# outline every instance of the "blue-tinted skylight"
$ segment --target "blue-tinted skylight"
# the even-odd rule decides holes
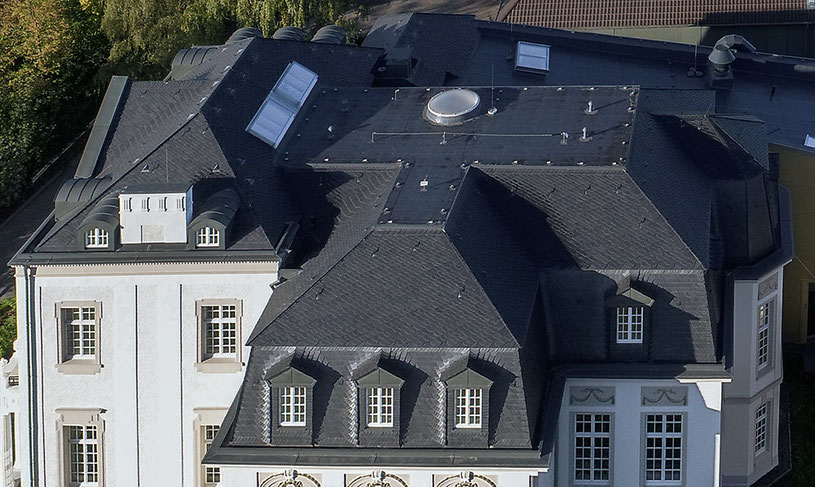
[[[541,44],[519,41],[517,44],[515,68],[521,70],[525,70],[545,72],[549,70],[549,62],[550,46]]]
[[[245,130],[259,138],[273,147],[277,147],[284,137],[289,127],[314,86],[318,78],[316,74],[296,62],[291,62],[266,98]]]

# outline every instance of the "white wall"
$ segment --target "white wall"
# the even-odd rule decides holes
[[[613,412],[613,434],[611,458],[613,464],[611,485],[626,487],[640,485],[640,478],[643,467],[641,460],[643,435],[641,424],[642,413],[685,413],[686,442],[684,452],[684,485],[689,487],[714,485],[717,453],[715,447],[720,430],[721,384],[717,382],[684,383],[674,380],[620,380],[598,379],[567,379],[558,424],[556,464],[556,486],[569,486],[572,473],[570,466],[570,438],[572,433],[571,412]],[[642,405],[642,386],[671,388],[688,387],[687,405]],[[614,404],[593,405],[575,404],[570,406],[570,387],[614,387]]]
[[[269,475],[282,473],[286,470],[295,470],[299,472],[306,473],[318,479],[323,487],[345,487],[350,481],[358,476],[371,474],[371,472],[379,470],[398,476],[412,487],[434,487],[434,481],[469,471],[487,477],[499,487],[538,487],[538,476],[547,474],[529,470],[496,470],[463,468],[459,469],[397,468],[380,467],[360,468],[333,468],[300,466],[296,468],[280,466],[264,467],[240,466],[242,467],[225,467],[221,468],[222,480],[218,487],[247,487],[257,486],[259,478],[264,479]],[[393,487],[400,485],[396,482],[390,481]],[[303,487],[311,487],[311,483],[306,483]]]
[[[271,285],[276,279],[276,265],[253,263],[248,270],[246,264],[188,264],[116,266],[83,266],[55,269],[39,268],[35,280],[35,308],[37,313],[38,357],[42,374],[38,384],[43,394],[38,414],[45,437],[40,486],[60,486],[56,422],[58,408],[101,408],[105,428],[104,445],[104,468],[106,485],[154,485],[193,486],[200,465],[193,425],[197,408],[228,408],[240,386],[245,368],[231,373],[203,373],[196,370],[198,338],[195,300],[219,298],[243,300],[242,341],[250,335],[271,294]],[[73,375],[57,372],[56,365],[59,357],[55,308],[57,301],[101,301],[101,372],[93,375]],[[248,360],[249,348],[243,346],[243,361]]]

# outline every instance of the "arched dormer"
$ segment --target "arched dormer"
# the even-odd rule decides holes
[[[119,223],[119,208],[118,195],[110,195],[97,203],[78,228],[77,241],[80,249],[94,251],[114,250],[118,247],[119,241],[118,227]]]
[[[187,247],[191,249],[201,249],[224,250],[227,245],[234,218],[240,203],[239,197],[233,189],[228,188],[219,191],[208,198],[204,203],[201,211],[191,222],[188,227]]]

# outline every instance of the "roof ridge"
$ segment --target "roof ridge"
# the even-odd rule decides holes
[[[441,229],[446,241],[452,249],[463,267],[469,276],[474,282],[483,295],[488,297],[489,304],[501,321],[505,329],[509,334],[513,341],[519,349],[522,346],[508,325],[502,314],[495,306],[489,293],[487,293],[465,259],[464,259],[459,250],[448,234],[445,229]]]
[[[246,345],[251,346],[253,342],[259,338],[265,330],[269,328],[273,322],[279,318],[295,304],[299,302],[311,289],[324,279],[327,274],[348,258],[348,256],[362,244],[373,232],[373,228],[370,228],[359,240],[355,245],[354,245],[335,262],[329,266],[320,274],[318,278],[314,279],[310,285],[303,289],[299,296],[288,304],[273,318],[261,329],[256,326],[246,341]],[[274,295],[274,290],[269,298],[270,302]]]
[[[630,174],[626,168],[625,173],[637,191],[639,191],[645,199],[664,222],[670,230],[688,251],[696,262],[698,263],[701,269],[705,269],[705,266],[693,250],[689,246],[685,240],[678,232],[671,223],[654,203],[648,195],[640,186],[637,182]]]

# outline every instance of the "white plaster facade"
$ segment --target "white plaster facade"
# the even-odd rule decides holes
[[[558,424],[557,444],[555,451],[555,486],[587,485],[574,480],[573,455],[574,414],[591,413],[609,413],[612,417],[611,469],[609,482],[598,485],[627,486],[647,485],[644,480],[644,415],[649,413],[656,414],[682,414],[684,418],[684,446],[682,460],[682,482],[658,485],[703,486],[718,486],[718,465],[721,428],[721,416],[722,380],[688,382],[673,380],[608,379],[567,379],[564,392]],[[652,391],[661,390],[672,391],[670,396],[677,404],[665,399],[651,405],[647,387]],[[583,391],[602,388],[605,394],[600,396],[604,401],[578,401],[586,395]]]
[[[19,343],[16,356],[33,358],[19,366],[23,395],[30,382],[36,399],[19,411],[20,431],[32,431],[31,441],[20,438],[20,457],[28,459],[36,448],[36,462],[20,462],[22,486],[31,486],[30,468],[35,468],[40,487],[65,485],[60,458],[61,448],[57,424],[65,410],[100,410],[99,418],[103,426],[102,455],[105,486],[150,485],[196,486],[200,473],[200,446],[196,426],[210,410],[226,412],[242,380],[244,367],[225,373],[208,373],[197,370],[199,333],[195,302],[206,299],[240,300],[242,304],[241,331],[243,344],[263,311],[277,277],[277,264],[273,262],[192,264],[161,264],[17,268]],[[59,359],[55,306],[61,301],[97,301],[102,314],[99,322],[101,371],[89,374],[66,374],[56,370]],[[242,357],[245,364],[250,350],[243,346]],[[34,349],[29,351],[28,334],[32,333]]]

